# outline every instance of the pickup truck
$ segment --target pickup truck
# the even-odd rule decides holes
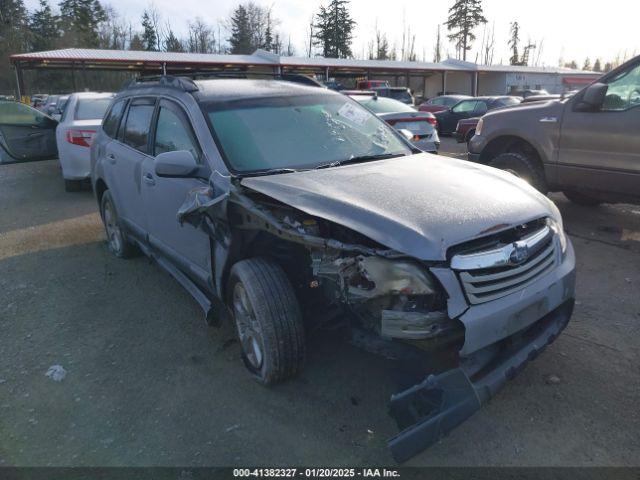
[[[475,133],[468,146],[468,160],[506,170],[524,179],[541,192],[561,191],[573,202],[584,205],[593,206],[603,203],[640,203],[640,55],[602,77],[570,98],[528,104],[487,113],[478,123]]]

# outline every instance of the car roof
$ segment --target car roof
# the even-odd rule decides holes
[[[339,95],[341,94],[328,89],[320,88],[287,81],[277,80],[247,79],[208,79],[194,81],[199,90],[193,93],[194,97],[199,101],[218,101],[222,102],[256,98],[293,96],[314,94],[323,95]]]
[[[132,81],[126,85],[118,92],[117,97],[126,97],[163,94],[179,97],[185,95],[191,95],[199,102],[212,101],[223,102],[255,98],[278,97],[313,94],[322,95],[341,95],[337,92],[323,87],[310,86],[295,82],[282,80],[268,79],[224,78],[202,79],[193,80],[184,76],[175,77],[160,77],[142,81]]]

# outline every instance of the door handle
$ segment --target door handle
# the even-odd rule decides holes
[[[539,120],[542,123],[557,123],[557,117],[544,117]]]
[[[107,154],[107,158],[110,164],[114,164],[116,163],[116,159],[114,155],[112,154]]]
[[[156,182],[151,173],[145,173],[143,177],[144,182],[149,185],[152,186],[154,186]]]

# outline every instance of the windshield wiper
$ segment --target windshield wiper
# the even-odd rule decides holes
[[[262,171],[248,172],[242,173],[242,176],[262,176],[279,174],[292,173],[298,172],[298,170],[291,168],[275,168],[271,169]]]
[[[363,162],[371,160],[377,160],[400,157],[406,155],[402,153],[387,153],[383,154],[373,154],[357,156],[353,156],[349,158],[344,160],[340,160],[316,166],[315,169],[319,169],[330,168],[345,165],[350,163],[354,163]]]

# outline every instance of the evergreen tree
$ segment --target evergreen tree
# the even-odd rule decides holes
[[[99,27],[100,23],[107,20],[106,13],[99,0],[62,0],[59,5],[60,9],[60,22],[63,32],[63,42],[66,46],[90,48],[94,48],[99,46]]]
[[[27,27],[28,23],[27,12],[22,0],[0,0],[0,91],[13,91],[14,86],[14,75],[8,58],[12,54],[26,51],[28,47],[28,32]]]
[[[140,51],[145,49],[145,46],[143,41],[141,37],[138,33],[135,33],[132,37],[130,41],[129,48],[129,50]]]
[[[604,66],[603,71],[606,73],[610,72],[613,68],[613,64],[610,62],[606,62]]]
[[[274,38],[272,20],[271,15],[271,11],[269,10],[266,16],[266,24],[265,28],[264,41],[261,47],[265,50],[270,51],[274,51],[275,54],[279,52],[275,51],[274,50]]]
[[[455,0],[454,4],[449,10],[449,16],[446,24],[447,28],[451,33],[447,36],[450,40],[455,42],[456,48],[458,52],[458,58],[462,57],[465,62],[467,53],[471,48],[471,44],[476,38],[473,31],[479,24],[488,22],[483,15],[481,0]]]
[[[508,43],[511,49],[512,53],[509,61],[511,65],[520,65],[521,63],[518,47],[520,40],[519,34],[520,30],[519,23],[516,21],[511,23],[510,35],[510,39]]]
[[[437,33],[436,42],[434,49],[434,56],[433,60],[436,64],[437,63],[441,62],[442,58],[442,49],[441,38],[440,25],[438,25]]]
[[[173,31],[170,28],[166,38],[164,47],[167,52],[184,52],[184,47],[182,43],[175,35]]]
[[[143,28],[142,37],[142,41],[144,45],[144,49],[148,51],[153,51],[157,50],[157,39],[156,34],[155,27],[148,12],[145,10],[142,15],[141,24]]]
[[[323,57],[334,58],[348,58],[352,56],[351,46],[353,38],[353,33],[356,23],[351,17],[348,8],[349,4],[349,0],[330,0],[327,7],[321,6],[319,12],[316,16],[316,22],[314,29],[315,45],[322,47]]]
[[[56,47],[56,42],[59,36],[59,31],[57,26],[58,22],[57,16],[53,14],[52,10],[47,0],[40,0],[39,8],[33,11],[29,17],[30,45],[30,50],[35,51],[42,51],[51,50]]]
[[[247,9],[244,5],[239,5],[234,10],[230,19],[231,33],[231,37],[228,39],[231,49],[230,53],[235,54],[249,54],[253,52],[251,39],[252,33],[249,24],[249,19]]]
[[[582,70],[586,71],[590,71],[592,70],[592,66],[589,58],[587,57],[583,65]]]
[[[599,58],[597,58],[594,64],[593,69],[594,72],[602,72],[602,68],[601,61]]]

